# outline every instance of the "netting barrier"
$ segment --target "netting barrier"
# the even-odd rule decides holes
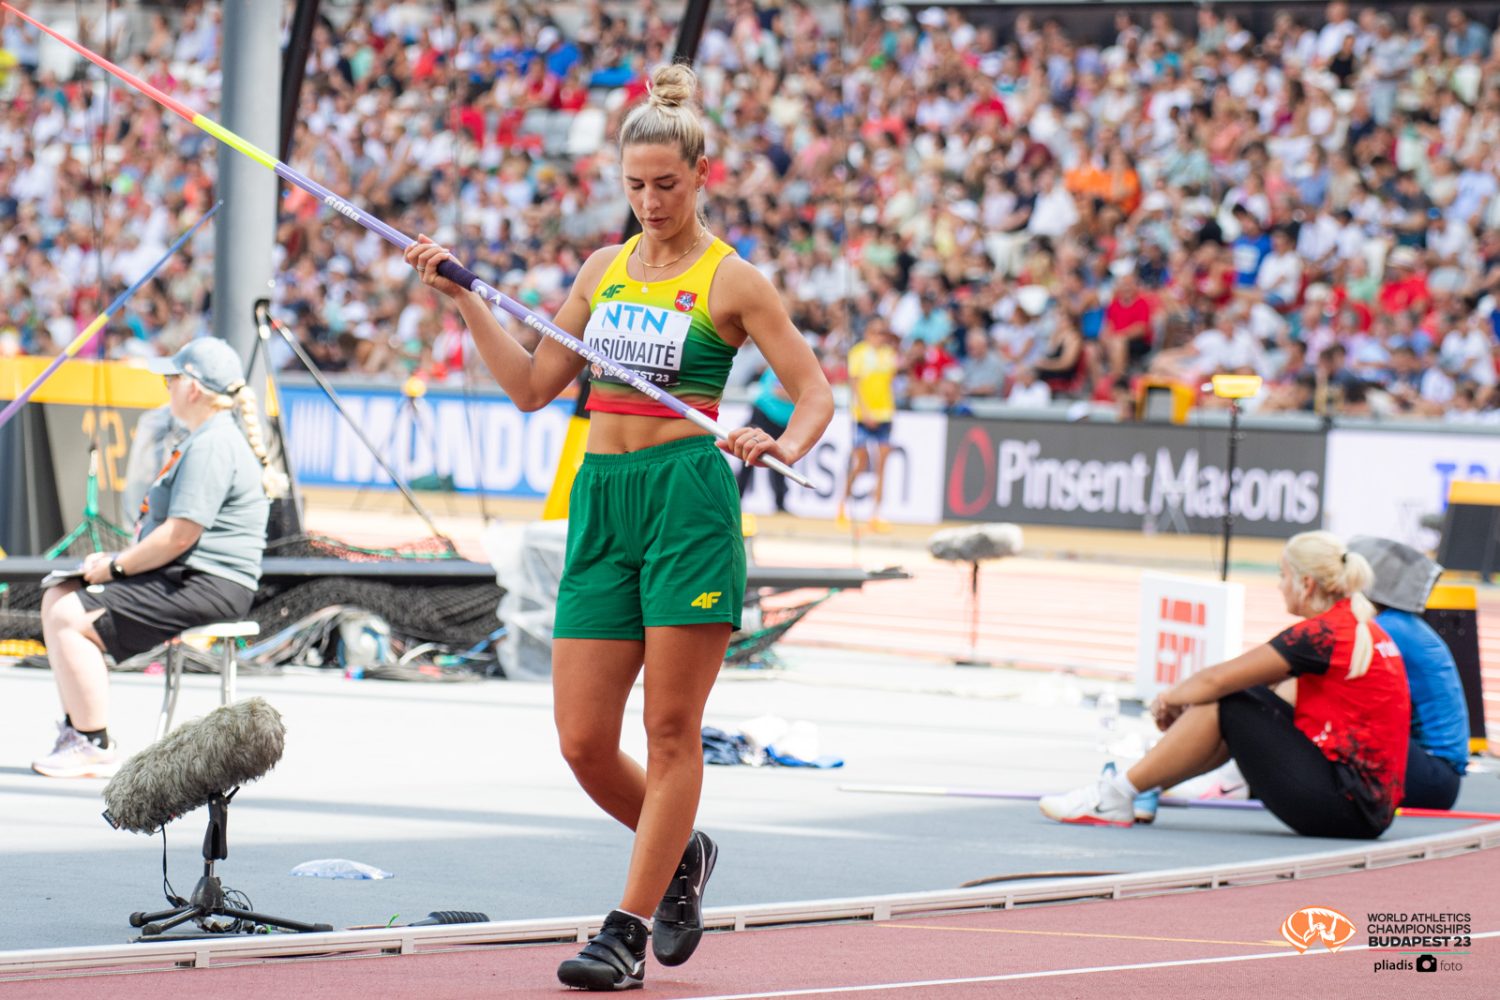
[[[431,538],[380,548],[360,546],[319,534],[300,534],[275,540],[267,545],[266,557],[330,559],[329,572],[324,576],[289,581],[263,580],[247,618],[260,624],[262,638],[279,633],[300,622],[315,622],[318,612],[331,608],[373,616],[387,625],[394,644],[402,650],[430,644],[438,651],[471,649],[491,642],[499,624],[497,611],[503,591],[493,580],[429,581],[418,582],[339,576],[336,562],[406,562],[462,558],[449,538]],[[41,641],[41,588],[36,584],[15,584],[0,596],[0,639]],[[96,549],[97,532],[75,532],[47,554],[50,558],[80,558]],[[322,642],[338,640],[330,629],[324,628],[308,638]],[[151,651],[126,662],[144,666],[154,659]],[[372,663],[368,676],[380,676],[381,664]],[[303,652],[314,644],[309,640],[298,647]],[[325,650],[324,663],[334,661]],[[207,656],[201,666],[212,668]]]

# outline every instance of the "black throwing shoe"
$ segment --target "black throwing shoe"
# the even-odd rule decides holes
[[[705,833],[694,830],[676,873],[654,916],[652,938],[653,954],[665,966],[677,966],[687,961],[696,949],[703,935],[702,899],[704,890],[716,864],[717,846]]]
[[[590,991],[611,991],[643,988],[644,981],[646,940],[649,932],[641,920],[615,909],[607,917],[600,931],[584,947],[576,957],[564,961],[558,968],[558,978],[565,986]]]

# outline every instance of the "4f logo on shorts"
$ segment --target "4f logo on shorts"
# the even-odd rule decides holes
[[[601,297],[607,299],[611,299],[620,293],[624,288],[625,284],[613,284],[604,288],[600,292]]]
[[[699,595],[691,602],[691,606],[706,609],[711,609],[717,602],[722,595],[722,592],[704,592]]]
[[[680,311],[686,313],[692,311],[696,304],[697,294],[693,292],[684,290],[679,290],[674,301],[675,308]]]

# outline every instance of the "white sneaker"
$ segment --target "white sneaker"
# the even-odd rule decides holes
[[[50,777],[67,778],[89,777],[102,778],[112,777],[119,768],[121,761],[117,745],[113,741],[106,747],[98,747],[66,723],[59,723],[59,735],[51,753],[32,762],[32,769],[39,774]]]
[[[1100,778],[1096,782],[1068,793],[1044,796],[1039,801],[1040,810],[1049,818],[1060,822],[1086,825],[1128,827],[1134,825],[1134,809],[1132,800],[1119,791],[1108,778]]]
[[[1235,761],[1231,760],[1219,768],[1188,780],[1175,787],[1170,793],[1176,797],[1192,799],[1222,799],[1245,800],[1249,798],[1248,786]]]

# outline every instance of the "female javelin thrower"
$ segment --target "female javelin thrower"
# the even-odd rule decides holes
[[[678,966],[692,954],[702,936],[701,900],[718,853],[713,841],[693,827],[702,785],[701,718],[732,632],[740,623],[746,576],[736,484],[711,435],[634,390],[597,374],[587,408],[593,413],[585,459],[572,488],[566,558],[554,626],[553,677],[556,721],[562,752],[584,790],[606,812],[636,832],[621,903],[577,957],[563,962],[557,973],[563,984],[592,991],[642,987],[647,937],[659,962]],[[750,426],[733,431],[718,447],[753,465],[765,455],[793,464],[813,447],[833,415],[832,393],[811,349],[793,326],[771,282],[709,232],[697,206],[708,172],[703,125],[691,105],[697,80],[689,68],[677,64],[656,70],[648,100],[625,118],[620,139],[623,184],[642,234],[589,256],[555,319],[557,326],[714,418],[732,359],[747,338],[754,340],[796,404],[786,430],[778,439]],[[531,412],[549,403],[579,374],[585,360],[547,338],[531,354],[499,324],[484,300],[436,273],[448,252],[423,236],[406,254],[422,281],[455,301],[490,371],[516,405]],[[644,770],[619,748],[625,702],[644,663],[647,758]]]

